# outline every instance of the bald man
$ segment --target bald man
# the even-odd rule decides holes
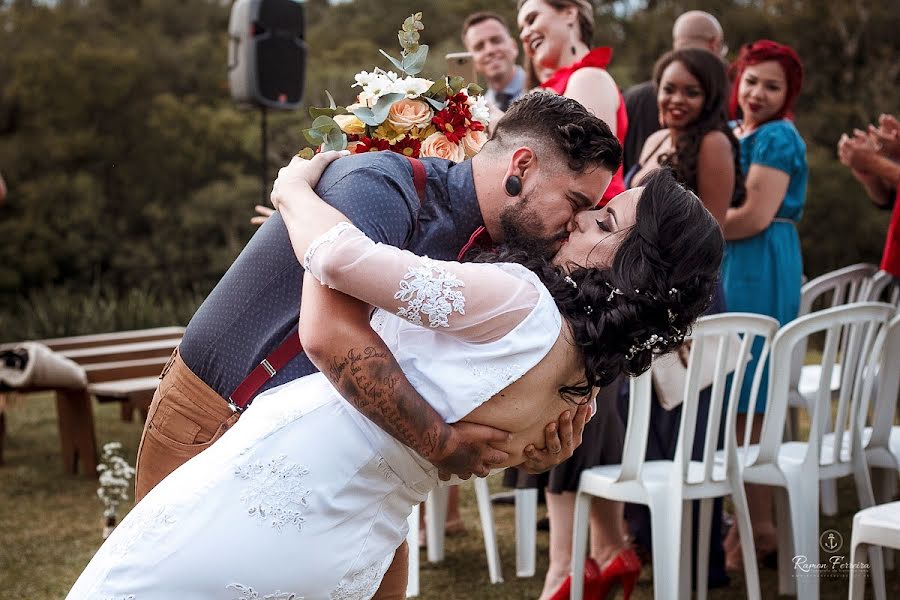
[[[656,90],[652,81],[647,81],[629,88],[624,94],[629,125],[624,145],[623,168],[625,174],[638,161],[644,143],[649,136],[660,128],[656,98]],[[692,48],[703,48],[723,57],[727,51],[722,28],[715,16],[703,11],[693,10],[681,14],[674,23],[672,32],[673,49]]]

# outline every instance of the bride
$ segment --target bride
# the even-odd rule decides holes
[[[323,153],[308,162],[297,159],[281,171],[272,196],[289,230],[295,253],[306,269],[300,325],[367,305],[374,308],[373,327],[386,342],[414,386],[449,423],[464,420],[512,431],[506,443],[510,466],[524,462],[526,447],[544,445],[544,425],[589,402],[598,388],[624,373],[635,375],[649,368],[651,354],[673,350],[710,300],[724,248],[719,226],[697,198],[663,170],[646,179],[646,186],[621,193],[602,209],[576,214],[568,239],[551,264],[506,249],[466,263],[436,261],[369,240],[337,211],[320,200],[311,187],[337,153]],[[71,599],[368,599],[374,593],[397,548],[406,536],[408,514],[441,481],[435,468],[356,411],[336,390],[351,377],[368,386],[390,386],[392,382],[367,369],[372,350],[362,349],[315,366],[322,371],[265,392],[219,442],[175,471],[138,504],[98,551],[67,596]]]

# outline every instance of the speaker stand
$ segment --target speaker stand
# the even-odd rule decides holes
[[[268,196],[267,192],[268,188],[267,175],[267,109],[265,105],[260,105],[261,115],[261,119],[260,123],[261,127],[261,204],[263,206],[268,206]]]

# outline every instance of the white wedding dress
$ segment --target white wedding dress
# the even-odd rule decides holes
[[[338,394],[323,374],[317,373],[262,393],[232,429],[214,445],[173,472],[130,512],[92,559],[68,595],[68,599],[113,600],[263,599],[273,600],[368,599],[375,593],[396,549],[407,536],[407,515],[440,482],[434,467],[362,416]],[[377,306],[372,325],[386,342],[412,384],[448,423],[459,420],[535,366],[550,350],[560,334],[561,318],[552,298],[533,273],[518,265],[439,262],[373,242],[351,225],[343,222],[313,243],[304,261],[307,272],[326,284]],[[346,368],[364,359],[363,352],[348,357]]]

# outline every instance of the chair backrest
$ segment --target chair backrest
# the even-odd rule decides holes
[[[812,313],[815,304],[824,302],[826,309],[851,303],[869,300],[872,279],[878,270],[875,264],[860,263],[835,270],[810,280],[802,286],[798,317]],[[795,355],[791,362],[792,366],[791,377],[791,390],[797,390],[806,349],[805,340],[795,348]]]
[[[863,394],[863,372],[880,329],[894,311],[894,307],[881,303],[856,303],[827,309],[799,318],[784,326],[776,335],[772,347],[767,409],[763,423],[756,465],[774,463],[781,445],[789,393],[790,376],[797,347],[804,344],[810,336],[820,332],[826,332],[820,367],[820,380],[812,412],[805,462],[812,468],[818,468],[822,435],[831,428],[835,435],[833,462],[840,462],[840,451],[846,437],[857,434],[859,401]],[[830,380],[836,364],[841,364],[841,385],[835,417],[832,421]],[[844,350],[839,354],[838,350],[842,339],[846,342]],[[833,427],[827,427],[830,420]]]
[[[896,306],[900,305],[900,284],[893,275],[885,271],[878,271],[872,278],[869,284],[867,294],[866,301],[871,301],[876,302],[883,301]]]
[[[895,314],[888,324],[882,328],[873,346],[865,372],[859,410],[860,428],[864,425],[869,413],[869,405],[874,393],[875,401],[870,420],[872,431],[866,448],[889,448],[889,440],[895,417],[900,389],[900,314]]]
[[[754,340],[763,339],[762,356],[752,376],[754,394],[758,389],[765,357],[778,326],[777,320],[765,316],[745,313],[726,313],[702,318],[692,327],[690,352],[681,407],[682,412],[674,463],[675,469],[683,483],[695,484],[712,481],[720,427],[724,417],[726,426],[725,446],[729,465],[735,465],[735,425],[737,404]],[[625,481],[639,478],[645,458],[652,392],[651,376],[649,371],[630,381],[631,396],[621,470],[618,481]],[[701,379],[707,379],[712,374],[712,387],[704,438],[701,470],[690,470],[692,451],[697,430],[703,425],[698,422]],[[731,394],[726,408],[725,397],[729,389]],[[732,369],[731,384],[727,383]]]

